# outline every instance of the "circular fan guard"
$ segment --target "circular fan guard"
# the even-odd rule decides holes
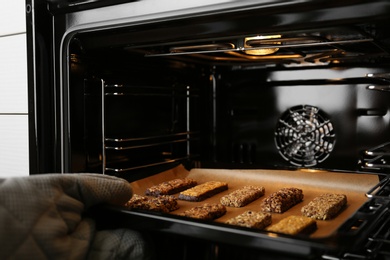
[[[308,105],[299,105],[291,108],[284,112],[278,121],[275,132],[275,140],[276,146],[282,157],[293,165],[307,167],[314,166],[323,161],[329,156],[335,145],[335,135],[332,123],[331,123],[326,114],[316,107]]]

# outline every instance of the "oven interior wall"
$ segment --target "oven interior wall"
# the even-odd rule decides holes
[[[228,134],[222,139],[218,139],[218,154],[223,162],[260,165],[264,167],[316,167],[328,169],[358,170],[359,153],[375,144],[385,143],[389,126],[388,106],[389,96],[379,91],[368,90],[364,77],[368,71],[377,72],[378,68],[371,67],[361,68],[336,67],[326,68],[301,68],[285,70],[272,70],[260,69],[229,71],[220,77],[219,88],[222,106],[217,122],[220,129],[229,129]],[[325,113],[317,121],[306,118],[302,119],[300,111],[308,109],[314,107]],[[312,153],[314,158],[299,156],[304,150],[308,154]],[[292,148],[301,149],[293,155]],[[364,76],[356,78],[359,74]]]
[[[126,178],[139,178],[134,172],[157,172],[174,164],[182,163],[189,167],[260,168],[320,168],[353,171],[359,170],[359,161],[363,151],[388,141],[389,123],[389,92],[368,89],[369,84],[382,84],[384,80],[370,79],[365,76],[370,73],[388,73],[387,61],[375,64],[366,60],[355,63],[340,64],[334,63],[310,64],[304,63],[294,66],[269,62],[259,63],[216,62],[183,55],[173,56],[147,56],[146,49],[165,49],[167,44],[155,43],[138,48],[119,40],[120,44],[113,44],[113,37],[107,39],[107,43],[90,44],[94,41],[86,35],[78,35],[71,42],[69,105],[71,161],[71,172],[91,171],[117,175]]]
[[[121,51],[105,51],[100,50],[86,55],[77,55],[77,59],[72,64],[72,71],[83,71],[83,77],[71,77],[71,84],[70,95],[72,104],[70,114],[72,137],[72,171],[90,171],[124,175],[128,172],[148,168],[158,168],[192,158],[196,158],[200,149],[199,134],[202,127],[207,128],[207,117],[199,120],[200,113],[208,116],[207,107],[200,105],[207,102],[200,100],[208,95],[202,92],[208,92],[209,74],[203,66],[164,60],[145,61],[142,54],[134,54]]]

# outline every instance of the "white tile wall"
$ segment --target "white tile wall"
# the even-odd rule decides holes
[[[0,115],[0,177],[6,177],[25,176],[29,175],[28,140],[28,115]]]
[[[0,17],[0,177],[25,176],[29,175],[28,118],[27,77],[26,31],[25,6],[25,0],[15,0],[9,1],[1,0]]]
[[[11,1],[4,0],[0,0],[1,5],[0,12],[0,36],[5,35],[15,34],[27,32],[26,31],[25,4],[25,0],[9,0]]]
[[[0,37],[0,109],[0,113],[28,113],[27,98],[27,65],[26,42],[26,33],[4,37]]]

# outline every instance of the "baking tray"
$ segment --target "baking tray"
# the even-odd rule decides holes
[[[286,255],[294,255],[301,259],[317,259],[327,255],[342,255],[364,247],[368,238],[376,228],[380,226],[390,203],[386,200],[366,197],[366,193],[371,189],[382,189],[375,188],[379,181],[379,175],[347,172],[335,172],[316,170],[277,170],[209,169],[199,168],[187,170],[181,165],[169,170],[135,181],[131,182],[135,194],[144,195],[146,188],[172,179],[188,177],[196,179],[199,184],[210,180],[225,181],[229,184],[229,189],[202,202],[190,202],[178,200],[181,209],[168,213],[162,213],[115,206],[103,205],[97,208],[94,217],[99,228],[126,228],[138,230],[142,232],[151,232],[155,235],[164,234],[170,234],[181,239],[208,241],[214,245],[225,245],[256,250],[256,252]],[[290,235],[280,234],[249,228],[232,226],[224,223],[228,218],[233,217],[248,209],[259,210],[262,199],[283,187],[296,187],[302,189],[305,197],[302,202],[282,214],[272,214],[273,224],[288,215],[300,214],[300,209],[316,196],[324,192],[343,193],[347,195],[348,199],[347,205],[335,219],[326,221],[318,221],[318,229],[310,235]],[[187,218],[179,215],[182,211],[207,202],[217,202],[224,195],[247,184],[264,186],[266,191],[263,197],[242,208],[227,208],[227,214],[214,221],[210,221]]]
[[[268,195],[285,187],[293,187],[303,189],[304,198],[302,202],[281,214],[277,213],[272,213],[272,223],[276,223],[283,218],[292,215],[301,215],[300,211],[303,206],[307,204],[315,197],[323,193],[342,193],[346,195],[348,200],[346,207],[333,220],[317,220],[317,230],[308,236],[311,238],[321,239],[335,234],[339,227],[353,215],[368,200],[366,193],[380,181],[377,175],[355,173],[333,172],[318,170],[268,170],[258,169],[254,170],[232,169],[195,169],[187,170],[181,165],[172,169],[131,183],[135,194],[144,195],[147,188],[165,181],[177,178],[194,178],[199,184],[209,181],[223,181],[228,183],[229,189],[203,201],[199,202],[189,202],[178,199],[179,209],[168,214],[177,215],[190,208],[207,203],[219,203],[220,198],[229,193],[246,185],[255,185],[265,187],[265,195],[257,200],[244,207],[240,208],[227,207],[227,214],[213,221],[215,223],[223,223],[227,220],[247,210],[260,211],[260,202]]]

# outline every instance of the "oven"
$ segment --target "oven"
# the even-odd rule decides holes
[[[390,34],[387,27],[390,21],[390,2],[377,0],[322,1],[308,0],[274,1],[268,0],[157,1],[153,0],[127,1],[84,0],[26,0],[28,46],[30,153],[31,174],[93,172],[118,176],[132,182],[136,193],[142,193],[147,186],[178,177],[195,176],[200,182],[213,179],[227,180],[231,186],[265,182],[275,189],[282,184],[303,186],[309,193],[317,190],[346,191],[352,199],[342,219],[322,228],[330,232],[309,236],[293,236],[230,226],[220,221],[198,221],[175,214],[107,207],[98,210],[97,217],[104,226],[123,226],[148,231],[162,254],[173,259],[220,259],[244,257],[248,259],[266,259],[271,256],[279,259],[389,259],[390,201],[389,168],[390,138]],[[175,252],[165,249],[175,243]]]

